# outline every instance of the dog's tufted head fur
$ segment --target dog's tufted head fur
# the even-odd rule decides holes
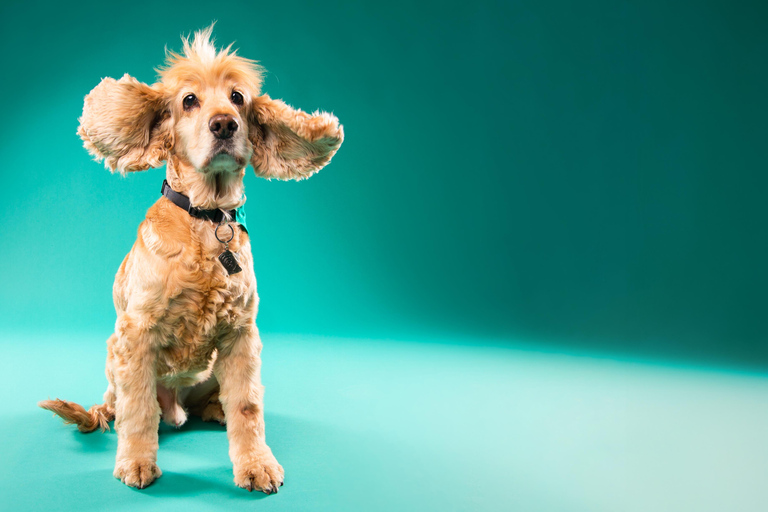
[[[87,95],[78,131],[87,150],[98,160],[104,160],[107,169],[124,173],[158,167],[167,159],[169,177],[177,181],[176,185],[194,196],[196,185],[215,184],[222,189],[242,180],[245,166],[250,162],[258,176],[288,180],[306,178],[326,165],[341,145],[344,135],[336,117],[327,113],[308,114],[261,94],[262,69],[256,62],[239,56],[229,47],[217,51],[211,39],[213,25],[194,34],[194,39],[183,38],[182,53],[169,52],[164,67],[158,70],[160,80],[150,87],[127,75],[118,80],[106,78]],[[225,127],[216,132],[215,119],[221,119]],[[206,199],[197,202],[205,205]]]

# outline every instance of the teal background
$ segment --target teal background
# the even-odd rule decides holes
[[[0,8],[0,89],[5,120],[0,124],[0,239],[0,366],[6,398],[1,417],[0,509],[66,510],[87,507],[211,510],[252,507],[291,510],[760,510],[768,500],[768,380],[766,192],[768,9],[759,1],[409,2],[189,2],[4,2]],[[247,210],[260,293],[269,441],[289,476],[276,497],[249,496],[232,485],[223,429],[195,422],[177,432],[163,428],[159,463],[166,474],[143,493],[125,488],[111,477],[115,434],[83,436],[36,410],[35,402],[50,395],[94,404],[103,392],[104,341],[114,326],[111,283],[147,209],[158,198],[163,170],[114,177],[89,158],[75,134],[84,96],[104,77],[130,74],[151,84],[165,48],[180,49],[179,36],[217,21],[216,38],[266,66],[265,92],[307,111],[332,110],[345,126],[346,141],[330,165],[308,181],[283,183],[246,176]]]

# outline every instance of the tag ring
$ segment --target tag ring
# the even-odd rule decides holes
[[[234,229],[230,223],[224,224],[224,225],[230,228],[231,234],[230,238],[227,240],[222,240],[222,239],[218,237],[218,228],[222,226],[222,224],[218,224],[215,229],[215,236],[218,241],[223,244],[228,244],[234,237]]]

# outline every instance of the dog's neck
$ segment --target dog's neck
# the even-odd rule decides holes
[[[235,209],[245,203],[243,178],[245,173],[245,168],[232,173],[205,173],[199,172],[190,164],[180,159],[175,155],[171,155],[167,162],[166,171],[166,178],[172,189],[189,197],[191,205],[203,209]]]

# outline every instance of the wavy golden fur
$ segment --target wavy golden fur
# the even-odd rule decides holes
[[[113,418],[119,439],[114,475],[130,486],[144,488],[162,474],[156,463],[159,419],[178,427],[185,423],[188,413],[199,414],[205,420],[226,423],[236,484],[246,489],[274,493],[283,482],[284,472],[266,443],[263,413],[263,387],[260,381],[261,342],[255,322],[258,300],[249,236],[237,228],[229,245],[243,270],[230,276],[217,258],[224,248],[214,235],[215,223],[191,216],[163,196],[149,210],[139,228],[137,240],[117,272],[113,290],[117,319],[114,333],[109,337],[106,370],[108,385],[103,402],[87,411],[80,405],[56,399],[39,403],[85,432],[107,428]],[[245,203],[243,179],[248,162],[259,176],[282,179],[305,179],[326,165],[343,142],[343,130],[334,116],[327,113],[306,114],[261,94],[262,70],[255,62],[238,56],[230,47],[217,51],[211,40],[212,26],[183,41],[183,53],[169,53],[158,82],[149,86],[127,75],[119,80],[106,78],[87,95],[78,131],[86,149],[113,172],[127,173],[160,166],[167,160],[166,178],[173,189],[189,197],[192,205],[202,209],[234,209]]]

